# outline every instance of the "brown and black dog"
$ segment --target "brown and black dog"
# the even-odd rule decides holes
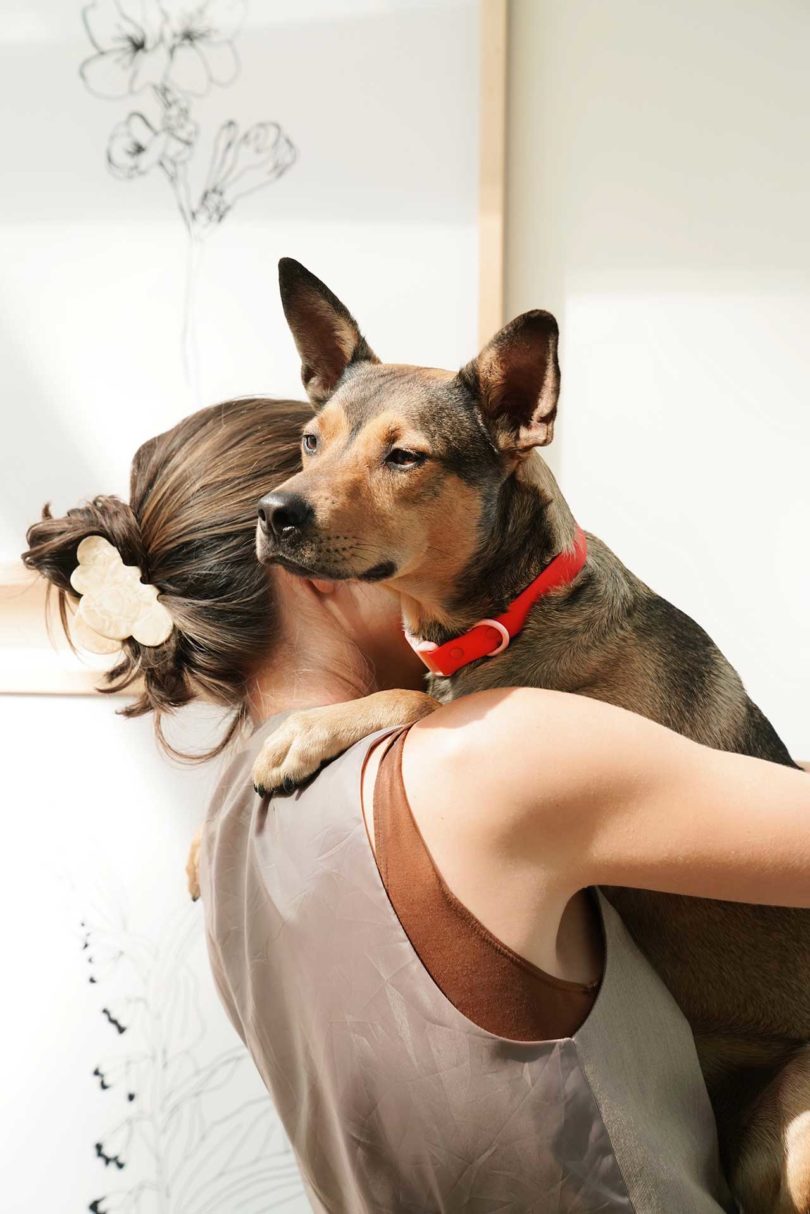
[[[283,307],[302,360],[303,381],[317,414],[303,436],[303,470],[261,502],[257,555],[306,576],[384,582],[400,595],[406,629],[421,640],[443,643],[503,609],[559,553],[571,548],[576,524],[551,472],[536,450],[552,439],[559,389],[556,321],[546,311],[527,312],[502,329],[476,358],[458,373],[379,362],[341,301],[299,263],[285,258],[279,265]],[[641,583],[598,538],[588,535],[588,562],[572,584],[537,601],[522,632],[501,655],[465,666],[450,678],[431,678],[430,693],[383,692],[356,703],[294,714],[268,742],[253,772],[259,788],[289,787],[308,779],[321,763],[375,728],[419,718],[442,701],[492,686],[529,685],[584,694],[631,709],[712,747],[794,765],[783,743],[715,644],[694,621]],[[662,974],[693,1027],[718,1122],[725,1162],[746,1214],[810,1211],[810,1127],[801,1132],[810,1097],[810,912],[615,889],[609,893],[635,938]]]

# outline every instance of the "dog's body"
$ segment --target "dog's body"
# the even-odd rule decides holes
[[[422,369],[379,365],[344,306],[296,262],[282,262],[282,298],[302,358],[304,381],[321,416],[305,440],[304,470],[265,501],[258,554],[304,574],[384,580],[401,594],[406,627],[420,639],[441,644],[503,609],[555,556],[571,547],[575,523],[550,470],[534,449],[550,440],[557,400],[556,323],[544,313],[530,313],[511,324],[459,375]],[[716,1112],[726,1160],[746,1212],[810,1210],[810,1135],[795,1137],[788,1151],[786,1125],[810,1107],[810,1064],[803,1046],[810,1038],[810,913],[616,889],[608,892],[636,939],[662,974],[693,1027]],[[583,694],[631,709],[710,746],[795,765],[773,728],[749,697],[735,671],[701,627],[637,579],[601,541],[590,535],[587,564],[571,584],[537,601],[522,631],[501,655],[464,666],[451,677],[432,677],[431,693],[440,701],[492,686],[528,685]],[[321,726],[296,768],[272,740],[257,769],[261,781],[308,776],[323,758],[412,708],[393,693],[388,707],[364,708],[353,732],[350,705],[324,711],[341,718],[340,739],[328,741]],[[413,701],[413,716],[423,715],[429,706],[423,698]]]

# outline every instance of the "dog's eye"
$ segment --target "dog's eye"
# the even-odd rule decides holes
[[[401,468],[405,468],[414,467],[423,464],[427,458],[425,454],[401,448],[395,448],[391,450],[386,458],[386,464]]]
[[[312,433],[305,433],[302,438],[303,450],[310,454],[316,451],[318,444],[318,436]]]

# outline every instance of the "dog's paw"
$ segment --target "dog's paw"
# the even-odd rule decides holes
[[[193,839],[186,864],[187,889],[193,901],[197,901],[200,896],[199,867],[199,857],[201,842],[201,832],[198,832]]]
[[[252,776],[255,789],[262,796],[276,792],[291,793],[306,783],[324,764],[346,748],[336,728],[337,720],[333,706],[295,712],[282,723],[265,742],[254,764]]]

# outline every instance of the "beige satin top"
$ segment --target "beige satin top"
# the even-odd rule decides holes
[[[689,1028],[663,984],[635,947],[612,908],[599,896],[606,948],[603,980],[591,1011],[573,1036],[530,1042],[512,1040],[478,1027],[439,989],[416,954],[386,894],[363,822],[360,794],[363,763],[376,734],[331,763],[304,792],[263,802],[254,794],[249,776],[255,754],[278,719],[266,722],[225,774],[213,799],[204,831],[201,872],[210,959],[221,997],[276,1103],[316,1209],[334,1214],[537,1212],[541,1214],[716,1214],[733,1209],[719,1169],[715,1126]]]

